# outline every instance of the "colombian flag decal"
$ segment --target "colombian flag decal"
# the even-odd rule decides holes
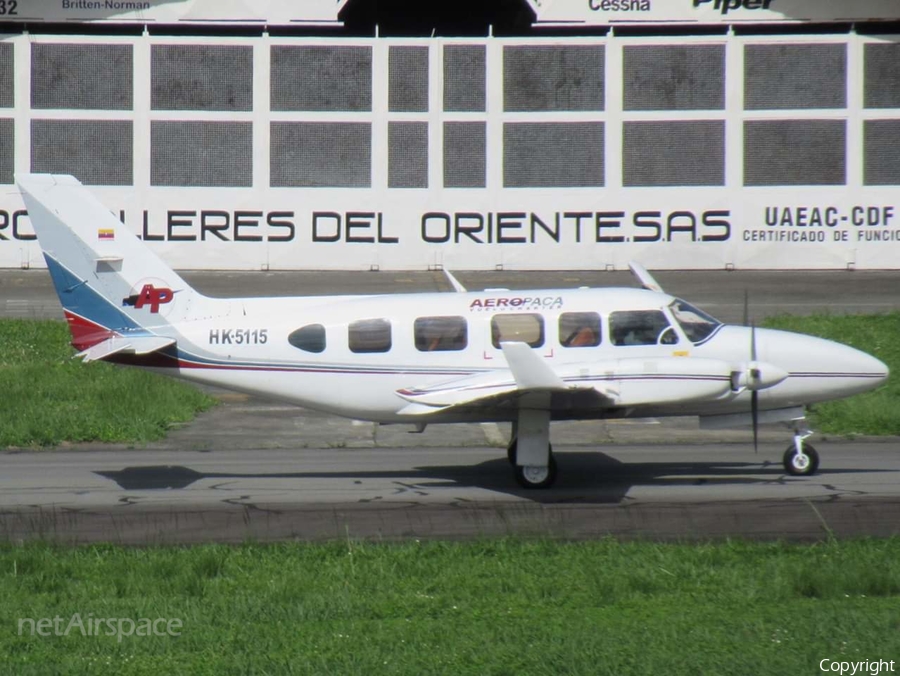
[[[111,240],[115,239],[115,233],[114,229],[100,228],[102,229],[98,229],[98,239],[103,240]]]

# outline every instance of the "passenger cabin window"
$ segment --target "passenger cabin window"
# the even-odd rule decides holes
[[[313,353],[320,353],[324,351],[326,346],[326,336],[325,327],[320,324],[312,324],[293,331],[288,337],[288,341],[292,346],[301,350]]]
[[[591,347],[598,346],[601,342],[601,330],[599,314],[592,312],[570,312],[560,314],[559,321],[559,336],[560,344],[565,347]]]
[[[383,319],[366,319],[353,322],[349,325],[348,340],[349,349],[355,353],[379,353],[388,352],[391,348],[392,342],[390,321]]]
[[[666,318],[665,314],[658,310],[646,310],[644,311],[624,311],[612,312],[609,317],[610,329],[610,338],[613,344],[619,346],[652,345],[672,345],[678,343],[678,337]]]
[[[698,344],[708,339],[722,324],[717,320],[701,310],[679,299],[674,301],[670,306],[673,315],[689,340],[694,343]]]
[[[465,318],[460,316],[434,317],[421,317],[416,319],[414,323],[414,333],[415,345],[418,350],[423,352],[436,351],[458,351],[467,348],[467,323]]]
[[[522,313],[518,314],[508,314],[494,315],[491,320],[491,327],[492,343],[495,348],[500,348],[500,342],[524,342],[533,347],[541,347],[544,343],[544,323],[542,315],[531,313]]]

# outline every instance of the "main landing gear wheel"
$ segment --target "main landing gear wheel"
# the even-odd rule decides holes
[[[520,466],[516,465],[514,469],[516,481],[522,488],[529,489],[540,489],[549,488],[555,481],[557,474],[557,467],[555,458],[551,451],[547,467],[538,466]]]
[[[819,465],[819,456],[815,448],[810,444],[804,443],[802,446],[802,452],[798,452],[795,444],[791,444],[786,450],[783,459],[784,468],[787,473],[794,476],[809,476],[815,473]]]

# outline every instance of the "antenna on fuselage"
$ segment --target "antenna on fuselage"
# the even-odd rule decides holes
[[[663,289],[648,271],[643,266],[636,262],[633,261],[628,264],[632,273],[641,284],[643,288],[654,292],[663,293]]]
[[[448,269],[444,268],[443,271],[449,282],[453,288],[457,293],[464,293],[468,291],[455,277]]]

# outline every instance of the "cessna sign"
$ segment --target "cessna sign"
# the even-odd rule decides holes
[[[900,2],[894,0],[583,0],[528,0],[537,17],[536,25],[597,25],[645,23],[649,24],[690,23],[709,24],[724,23],[844,22],[890,20],[900,19]]]

